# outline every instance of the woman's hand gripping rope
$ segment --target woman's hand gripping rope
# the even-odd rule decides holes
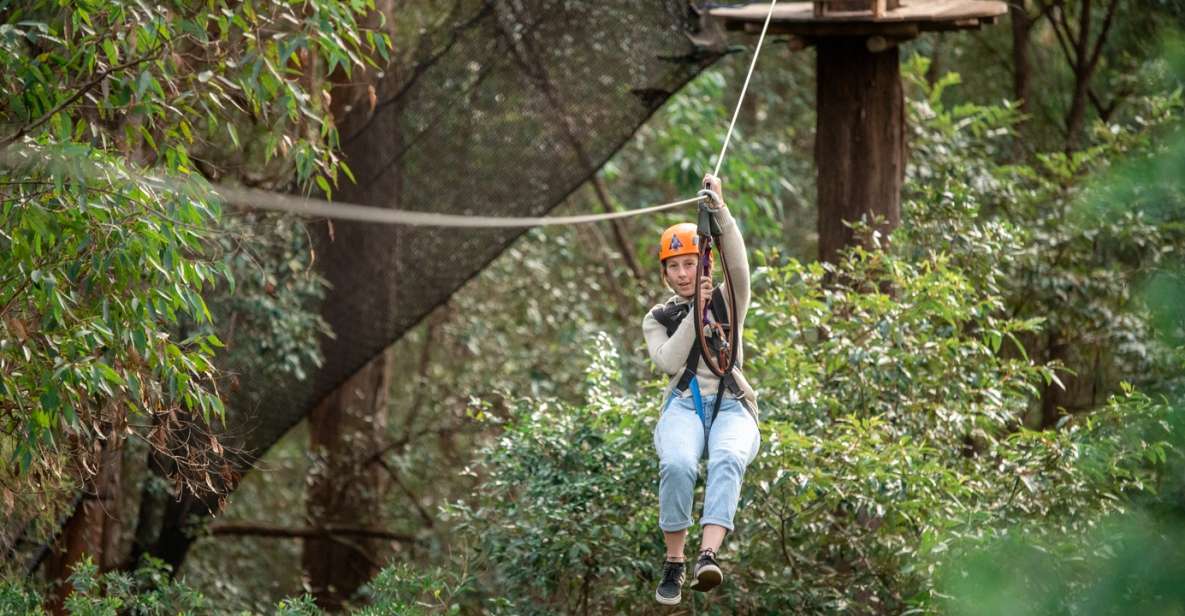
[[[703,203],[711,210],[715,211],[724,207],[724,202],[722,196],[722,184],[720,178],[710,173],[705,175],[703,182],[704,188],[696,194],[703,199]]]

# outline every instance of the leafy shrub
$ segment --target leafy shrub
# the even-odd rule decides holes
[[[737,529],[725,547],[729,584],[703,601],[708,613],[874,613],[937,609],[936,574],[952,553],[991,537],[1022,520],[1057,520],[1059,528],[1082,530],[1151,486],[1168,449],[1155,431],[1133,438],[1131,424],[1155,425],[1164,410],[1152,404],[1115,404],[1053,432],[1024,430],[1020,419],[1053,371],[1026,358],[1014,337],[1038,324],[1002,316],[1001,297],[975,284],[940,253],[913,263],[889,252],[855,249],[839,266],[788,264],[762,269],[747,335],[752,354],[747,371],[762,390],[764,448],[747,474]],[[475,592],[460,603],[506,613],[660,613],[649,600],[663,548],[656,522],[657,465],[650,440],[658,404],[656,388],[633,394],[616,389],[615,359],[602,343],[595,352],[586,405],[526,399],[500,436],[481,450],[475,471],[485,478],[475,505],[457,504],[451,509],[464,542],[477,548]]]
[[[74,590],[67,596],[63,608],[71,616],[100,616],[189,614],[208,612],[212,607],[201,594],[184,584],[171,579],[167,565],[151,557],[137,570],[131,573],[116,571],[99,574],[98,567],[87,557],[76,565],[68,580]],[[0,583],[0,614],[44,614],[41,595],[28,587],[10,582]]]
[[[586,609],[635,611],[638,593],[656,573],[655,555],[662,555],[661,535],[657,533],[656,466],[650,445],[656,417],[647,399],[618,392],[617,358],[606,338],[595,340],[586,405],[570,405],[554,401],[524,399],[500,436],[482,448],[479,454],[482,491],[476,504],[455,503],[448,513],[460,520],[459,529],[480,555],[484,569],[475,584],[489,596],[507,599],[506,614],[545,614],[557,611],[578,612]]]

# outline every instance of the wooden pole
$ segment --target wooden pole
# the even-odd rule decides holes
[[[830,37],[817,39],[817,126],[815,152],[817,173],[819,260],[835,262],[839,250],[855,241],[852,231],[843,222],[878,217],[884,220],[878,227],[884,234],[895,228],[900,221],[900,192],[903,182],[905,158],[905,119],[898,51],[896,45],[877,53],[870,51],[864,37]]]

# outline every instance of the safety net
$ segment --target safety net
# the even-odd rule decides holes
[[[720,55],[719,33],[707,32],[695,7],[685,0],[603,0],[595,2],[564,0],[458,0],[441,23],[417,35],[414,53],[387,69],[371,103],[360,102],[342,124],[343,150],[358,182],[334,192],[334,199],[382,207],[477,215],[543,216],[579,187],[678,89]],[[455,229],[318,221],[310,222],[315,242],[317,268],[333,285],[321,309],[336,337],[321,341],[325,362],[306,380],[253,380],[245,374],[231,404],[231,434],[238,434],[244,470],[349,377],[386,349],[504,250],[523,229]],[[160,542],[185,541],[184,521],[210,511],[211,503],[188,494],[170,508]]]

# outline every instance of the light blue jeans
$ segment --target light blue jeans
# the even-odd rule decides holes
[[[710,415],[715,401],[715,395],[704,397],[702,402],[706,416],[703,423],[697,414],[693,399],[673,397],[666,404],[654,431],[654,443],[659,459],[660,472],[659,495],[659,527],[666,532],[680,531],[691,526],[693,493],[698,476],[700,459],[707,455],[707,473],[705,499],[700,525],[715,524],[732,531],[744,472],[749,463],[755,458],[760,446],[760,437],[756,421],[739,400],[726,395],[714,423]]]

